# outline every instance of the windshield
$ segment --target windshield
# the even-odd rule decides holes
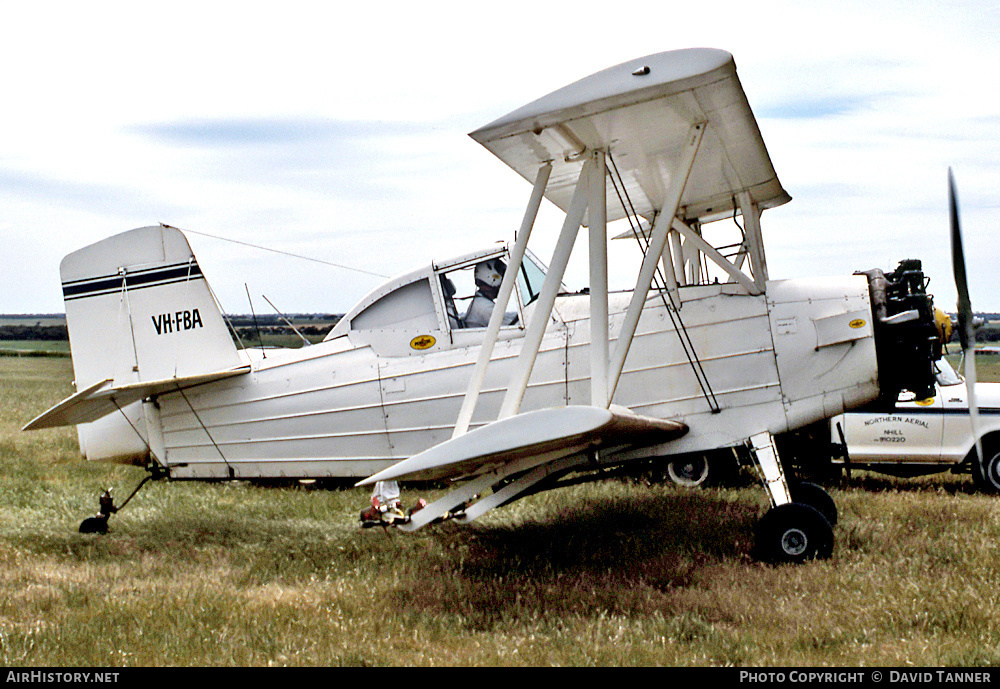
[[[938,384],[942,386],[947,386],[961,384],[964,382],[963,378],[954,370],[949,362],[946,359],[942,358],[935,362],[936,377]]]
[[[522,304],[527,305],[533,302],[538,296],[543,284],[545,277],[545,272],[537,260],[530,252],[526,252],[522,263],[518,283]]]

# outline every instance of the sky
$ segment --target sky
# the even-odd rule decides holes
[[[594,3],[509,0],[503,3],[433,2],[330,3],[326,2],[10,2],[0,2],[0,313],[62,313],[58,265],[64,255],[112,234],[161,222],[183,229],[223,307],[228,313],[249,313],[248,292],[258,312],[268,312],[264,296],[284,313],[343,313],[388,276],[514,238],[531,186],[466,134],[565,84],[626,60],[667,50],[706,46],[730,51],[779,178],[793,200],[761,217],[771,279],[893,269],[902,258],[921,258],[938,306],[955,309],[948,231],[947,170],[953,168],[958,189],[973,309],[1000,312],[998,221],[1000,217],[1000,2],[948,0],[797,2],[739,1]],[[611,287],[629,288],[634,281],[639,251],[629,242],[612,242]],[[546,203],[532,236],[531,249],[544,260],[554,245],[563,214]],[[586,246],[579,245],[566,280],[570,288],[586,285]]]

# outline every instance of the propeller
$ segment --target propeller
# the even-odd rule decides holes
[[[975,348],[975,339],[973,325],[973,314],[969,294],[959,217],[957,196],[953,172],[950,167],[948,173],[951,241],[953,269],[958,296],[957,309],[959,339],[963,352],[964,371],[969,409],[970,421],[979,462],[983,462],[982,444],[978,430],[978,408],[975,393],[976,375]]]

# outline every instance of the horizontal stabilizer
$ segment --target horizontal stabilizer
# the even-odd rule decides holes
[[[386,480],[437,480],[474,474],[515,460],[536,456],[542,462],[599,446],[610,447],[627,444],[640,446],[675,439],[687,432],[688,427],[680,422],[637,415],[626,409],[613,406],[611,410],[589,406],[570,406],[528,412],[494,422],[447,441],[400,462],[358,483],[364,485]]]
[[[113,379],[107,379],[97,383],[67,398],[27,424],[22,430],[35,430],[91,422],[141,399],[187,388],[209,382],[229,378],[250,372],[250,366],[246,365],[231,369],[210,373],[135,383],[112,388]]]

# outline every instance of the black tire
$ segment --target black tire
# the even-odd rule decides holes
[[[696,488],[707,484],[711,474],[710,464],[707,456],[703,454],[692,454],[669,459],[666,463],[665,472],[668,478],[677,485],[690,488]]]
[[[103,515],[99,515],[83,520],[79,527],[79,533],[87,533],[106,534],[108,531],[108,517]]]
[[[820,512],[831,526],[835,526],[838,522],[838,510],[832,497],[819,485],[805,481],[794,481],[789,484],[790,495],[793,502],[808,505]]]
[[[972,463],[974,481],[980,491],[993,494],[1000,493],[1000,446],[995,445],[989,446],[985,444],[983,448],[985,460],[981,465],[977,458],[973,458]]]
[[[756,544],[757,556],[759,560],[772,564],[797,564],[816,559],[828,559],[832,554],[834,540],[832,527],[818,510],[808,505],[797,503],[789,503],[772,508],[766,513],[757,526]]]

